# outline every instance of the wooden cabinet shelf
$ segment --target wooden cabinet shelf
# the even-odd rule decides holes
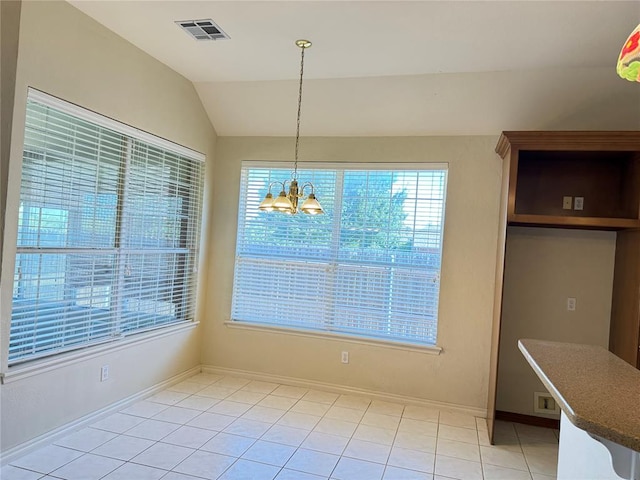
[[[510,224],[553,227],[614,230],[640,228],[640,132],[503,132],[496,150],[510,165],[507,219]],[[582,206],[577,210],[576,198],[582,199]],[[570,208],[566,208],[563,200],[568,197]]]
[[[640,220],[636,219],[620,218],[584,217],[525,214],[514,214],[508,216],[509,225],[550,227],[588,229],[616,230],[640,228]]]

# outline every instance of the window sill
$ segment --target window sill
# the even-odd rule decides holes
[[[413,343],[389,340],[379,339],[372,337],[363,337],[340,333],[335,333],[303,330],[291,327],[286,327],[266,325],[261,325],[238,321],[226,321],[225,326],[236,329],[258,331],[272,333],[280,333],[303,337],[318,338],[349,343],[381,347],[406,351],[412,351],[434,355],[439,355],[443,350],[440,346],[422,345],[418,345]]]
[[[0,374],[0,383],[4,384],[41,374],[87,360],[108,353],[114,352],[160,338],[192,329],[198,327],[199,321],[192,321],[138,334],[134,334],[121,340],[101,344],[67,353],[63,353],[39,360],[35,360],[9,368],[4,372]]]

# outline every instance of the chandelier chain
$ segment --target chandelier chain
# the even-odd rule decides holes
[[[301,45],[301,55],[300,74],[299,87],[298,98],[297,117],[296,132],[295,145],[294,164],[294,168],[292,176],[293,180],[297,180],[298,150],[299,152],[299,137],[301,117],[301,108],[302,102],[303,84],[304,62],[304,56],[306,47]]]
[[[301,112],[303,89],[304,63],[305,49],[310,47],[313,44],[308,40],[300,39],[295,42],[298,47],[302,50],[301,54],[298,99],[295,141],[295,148],[294,163],[291,178],[282,182],[276,181],[270,183],[268,187],[268,191],[264,199],[260,204],[258,209],[263,212],[268,212],[275,211],[293,215],[300,212],[310,215],[324,214],[324,211],[316,198],[314,190],[314,185],[310,182],[306,182],[301,185],[298,184],[297,175],[301,117]],[[271,190],[274,185],[279,185],[283,188],[277,198],[273,197]],[[298,202],[305,197],[305,189],[311,190],[307,197],[298,209]]]

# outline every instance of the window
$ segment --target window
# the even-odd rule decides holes
[[[11,364],[118,338],[134,333],[193,319],[196,267],[200,227],[203,168],[202,155],[36,91],[30,90],[27,105],[9,351],[8,358]]]
[[[257,208],[271,181],[288,178],[291,169],[256,163],[244,163],[242,170],[232,315],[234,321],[354,335],[430,345],[436,343],[440,269],[447,169],[442,164],[378,166],[354,164],[347,167],[331,165],[301,169],[299,178],[313,182],[326,215],[312,216],[260,212]]]

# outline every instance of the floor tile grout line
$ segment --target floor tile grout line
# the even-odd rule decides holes
[[[387,470],[389,461],[391,457],[391,455],[393,451],[393,447],[396,441],[398,433],[402,420],[402,415],[398,424],[398,425],[394,434],[394,437],[384,466],[381,479],[382,477],[383,479],[385,475]],[[406,406],[403,409],[403,413],[405,412]],[[435,456],[434,454],[434,458],[435,460]]]
[[[514,425],[514,430],[516,433],[516,438],[518,439],[518,443],[526,464],[528,473],[530,478],[533,478],[530,465],[526,455],[525,455],[524,451],[520,437],[517,432],[517,430]]]

